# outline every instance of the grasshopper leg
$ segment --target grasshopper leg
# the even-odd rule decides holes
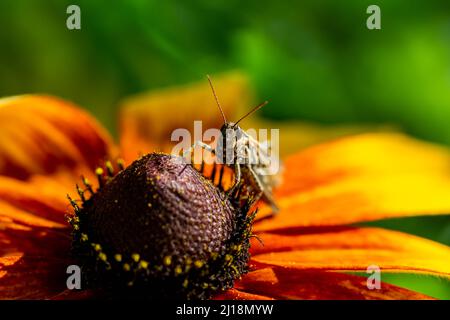
[[[191,154],[194,149],[198,146],[210,152],[215,155],[216,153],[215,149],[213,148],[209,145],[201,141],[196,141],[190,148],[183,153],[183,157],[186,158]]]
[[[234,165],[235,167],[235,180],[233,185],[226,193],[226,198],[228,198],[235,190],[238,186],[240,182],[241,178],[241,171],[240,164],[236,161]]]
[[[259,177],[252,168],[251,166],[248,166],[248,169],[251,174],[255,180],[258,187],[261,195],[264,199],[265,201],[269,203],[272,209],[272,216],[276,215],[279,211],[279,209],[274,200],[271,194],[264,186]]]

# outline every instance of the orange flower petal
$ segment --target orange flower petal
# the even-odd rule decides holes
[[[8,204],[6,204],[2,201],[0,201],[0,227],[5,228],[20,228],[20,226],[35,226],[53,228],[63,228],[66,226],[62,223],[58,223],[35,215],[29,212],[21,210]],[[64,215],[59,215],[62,217]]]
[[[78,168],[93,168],[112,152],[112,140],[100,125],[86,113],[71,103],[51,97],[30,95],[20,96],[0,99],[0,174],[21,179],[27,178],[34,174],[48,174],[64,170],[74,170]],[[76,175],[80,173],[78,169]]]
[[[71,263],[65,259],[57,258],[46,256],[23,257],[19,256],[12,256],[0,258],[0,299],[48,299],[53,297],[64,291],[67,277],[66,269]],[[10,265],[5,265],[6,259],[13,260],[19,258]]]
[[[219,294],[214,297],[214,300],[273,300],[273,298],[270,298],[266,296],[248,293],[233,288],[228,290],[223,293]]]
[[[285,164],[284,182],[276,193],[281,211],[274,219],[262,221],[255,226],[255,230],[262,231],[304,226],[321,226],[338,225],[396,217],[432,214],[450,214],[450,152],[446,149],[412,139],[400,134],[367,134],[342,139],[306,150],[288,158]],[[262,207],[259,218],[266,216],[271,209]]]
[[[71,239],[69,230],[66,229],[60,230],[36,227],[32,229],[20,230],[16,229],[0,230],[0,257],[4,257],[18,254],[33,255],[47,255],[51,256],[68,254],[71,244]]]
[[[327,143],[333,139],[370,132],[391,132],[393,128],[390,128],[385,125],[335,124],[336,125],[314,123],[302,121],[290,120],[288,121],[268,119],[259,117],[259,114],[255,114],[245,120],[242,124],[242,129],[255,128],[274,128],[279,129],[279,138],[280,142],[279,149],[280,155],[282,159],[295,153],[300,150],[323,143]],[[264,108],[274,108],[271,104]]]
[[[331,272],[310,272],[279,268],[265,268],[251,272],[243,277],[236,285],[237,289],[244,292],[271,297],[277,299],[287,299],[342,300],[346,299],[357,300],[373,300],[388,299],[402,300],[433,299],[428,296],[382,282],[381,289],[375,290],[367,289],[366,278],[357,276]]]
[[[53,185],[54,182],[47,180],[47,184],[26,182],[11,178],[0,176],[0,228],[15,227],[19,225],[31,227],[35,226],[53,228],[65,228],[67,225],[64,215],[68,212],[68,202],[65,192],[66,190],[57,184]]]
[[[107,297],[105,297],[103,292],[97,292],[99,291],[89,289],[85,290],[70,290],[68,289],[50,298],[52,300],[78,300],[99,299],[107,299]]]
[[[203,130],[197,139],[201,139],[203,132],[209,128],[221,128],[223,121],[206,78],[197,84],[150,92],[131,97],[123,102],[120,115],[120,126],[122,154],[128,162],[134,160],[138,155],[157,150],[171,153],[172,148],[179,142],[170,142],[173,130],[184,127],[193,133],[193,123],[196,119],[202,121]],[[242,106],[249,108],[248,99],[248,86],[244,75],[233,73],[222,77],[213,78],[214,85],[226,116],[232,119],[236,110]],[[192,141],[186,142],[189,146],[195,141],[192,135]]]
[[[3,269],[7,267],[13,265],[20,260],[23,256],[23,254],[15,254],[13,255],[9,255],[0,257],[0,267],[2,267],[1,271],[2,269],[4,273],[1,275],[5,275],[6,273]]]
[[[71,239],[67,229],[62,230],[37,227],[33,227],[25,230],[17,229],[0,229],[0,299],[45,299],[50,298],[66,289],[65,284],[66,275],[65,270],[71,263],[67,258],[71,243]]]
[[[337,228],[319,233],[282,235],[272,234],[258,234],[266,246],[262,247],[257,242],[253,242],[252,251],[253,255],[252,261],[260,264],[287,267],[308,270],[313,269],[351,271],[366,271],[370,264],[379,266],[382,272],[399,272],[420,273],[450,277],[450,247],[435,242],[399,232],[373,228]]]

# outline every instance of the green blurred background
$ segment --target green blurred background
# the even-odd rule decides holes
[[[417,137],[450,145],[450,1],[403,0],[369,1],[364,0],[244,1],[155,1],[133,0],[122,1],[2,0],[0,4],[0,96],[37,92],[43,92],[67,98],[90,109],[114,134],[116,129],[116,107],[123,97],[153,88],[184,83],[204,78],[205,74],[237,69],[244,70],[250,77],[259,97],[271,99],[272,107],[262,110],[265,117],[279,119],[294,119],[323,124],[392,124]],[[447,217],[408,219],[379,222],[375,224],[418,234],[450,245],[450,223]],[[450,299],[450,286],[448,281],[420,276],[388,276],[382,279],[442,298]],[[367,30],[366,25],[366,9],[371,3],[381,6],[382,30]],[[74,3],[81,7],[81,31],[71,31],[66,28],[66,7]]]

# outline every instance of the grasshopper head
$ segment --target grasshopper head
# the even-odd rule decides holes
[[[230,122],[225,122],[222,126],[220,130],[222,137],[223,140],[227,142],[227,144],[233,143],[231,144],[235,145],[237,139],[238,141],[242,136],[243,130],[238,126],[234,124],[236,123]]]

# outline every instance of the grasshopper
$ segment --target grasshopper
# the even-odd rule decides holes
[[[228,122],[219,101],[210,77],[207,76],[212,91],[217,105],[221,113],[224,123],[220,130],[222,139],[219,140],[215,148],[201,141],[196,141],[192,146],[184,155],[190,154],[195,147],[200,147],[210,152],[229,167],[234,168],[234,184],[227,192],[227,196],[233,193],[242,182],[244,186],[253,190],[256,194],[254,201],[261,199],[272,207],[273,214],[276,214],[279,210],[272,195],[272,189],[277,185],[279,180],[277,175],[270,174],[270,164],[268,152],[269,146],[264,145],[245,132],[238,124],[250,115],[266,105],[268,101],[262,103],[255,107],[235,122]],[[226,161],[223,161],[225,155]]]

